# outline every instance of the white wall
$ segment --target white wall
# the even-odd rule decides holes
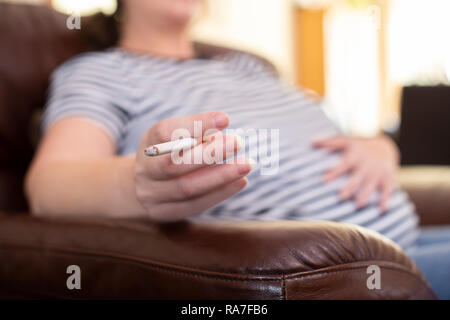
[[[326,84],[327,90],[326,97],[328,104],[338,123],[349,133],[364,136],[371,136],[377,134],[380,126],[380,111],[379,62],[378,31],[366,9],[355,9],[345,5],[331,7],[325,19],[326,38],[325,42],[326,52]]]
[[[195,25],[194,34],[196,38],[213,43],[237,47],[262,55],[274,63],[282,74],[288,81],[293,82],[295,77],[294,62],[294,55],[293,22],[291,0],[208,0],[208,6],[205,18]]]
[[[450,83],[450,0],[391,0],[391,19],[389,43],[389,75],[393,81],[402,84],[423,84]]]

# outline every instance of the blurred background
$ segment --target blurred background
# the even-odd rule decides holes
[[[193,33],[196,39],[216,44],[247,50],[263,56],[275,64],[285,81],[309,90],[324,98],[325,105],[330,114],[346,132],[360,136],[372,136],[383,130],[397,136],[402,118],[405,126],[414,128],[404,140],[414,140],[416,145],[439,141],[439,148],[447,150],[450,137],[450,100],[449,96],[450,72],[450,0],[207,0],[206,13],[194,24]],[[6,0],[11,2],[48,3],[63,13],[89,15],[100,10],[106,13],[114,12],[116,0]],[[416,161],[450,164],[450,156],[448,151],[442,154],[440,159]],[[418,148],[415,157],[425,157],[426,150]],[[405,119],[406,104],[408,104],[409,119]],[[429,121],[428,127],[421,123]],[[434,141],[437,135],[442,139]]]

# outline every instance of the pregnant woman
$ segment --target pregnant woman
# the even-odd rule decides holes
[[[55,71],[43,123],[44,135],[25,184],[32,211],[41,216],[98,214],[107,217],[140,217],[165,222],[189,219],[280,220],[328,220],[357,224],[381,233],[401,245],[417,263],[441,298],[450,298],[450,229],[428,231],[418,228],[418,218],[406,194],[395,185],[398,152],[388,138],[360,139],[341,136],[338,130],[323,113],[317,102],[298,90],[282,83],[260,58],[247,53],[209,54],[203,52],[189,39],[189,26],[200,5],[200,0],[125,0],[119,2],[116,14],[118,41],[107,50],[83,54],[66,62]],[[170,141],[175,130],[185,128],[194,136],[194,127],[201,122],[202,132],[212,129],[278,130],[277,170],[268,175],[260,174],[269,157],[263,154],[256,154],[256,165],[249,159],[241,158],[231,163],[217,163],[175,164],[170,154],[149,158],[144,155],[144,149],[149,146]],[[238,153],[237,138],[224,136],[223,151],[233,154]],[[184,156],[195,153],[203,144],[184,152]]]

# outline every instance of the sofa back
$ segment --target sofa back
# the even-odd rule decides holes
[[[46,6],[26,5],[21,5],[6,3],[0,3],[0,207],[1,211],[17,212],[26,210],[26,202],[24,198],[22,189],[24,175],[32,157],[38,137],[39,112],[45,103],[50,74],[61,62],[76,54],[86,50],[79,32],[75,30],[69,30],[66,26],[66,16],[57,12]]]

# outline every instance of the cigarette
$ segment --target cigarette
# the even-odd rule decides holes
[[[200,144],[206,140],[203,138],[184,138],[186,139],[181,139],[160,144],[150,146],[143,150],[146,156],[153,157],[179,151],[188,149],[196,146]]]

